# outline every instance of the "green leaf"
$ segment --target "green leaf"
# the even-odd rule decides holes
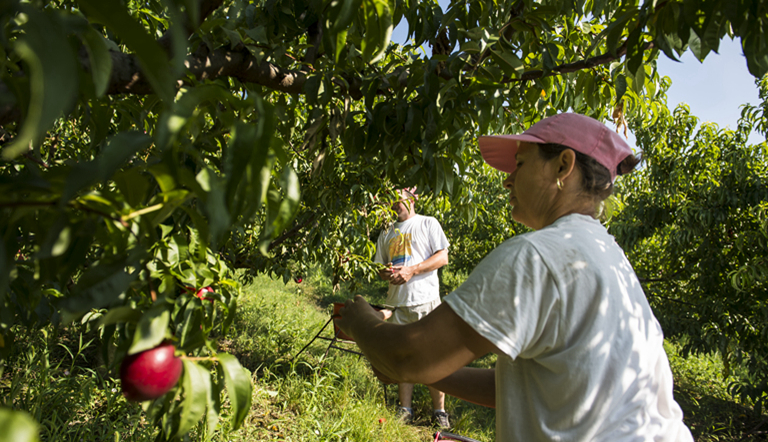
[[[255,125],[250,125],[255,131],[247,130],[227,147],[232,147],[231,156],[228,151],[225,160],[224,171],[227,182],[226,199],[229,212],[233,218],[251,219],[264,203],[274,161],[270,158],[270,153],[278,142],[275,136],[276,125],[275,108],[258,96],[254,96],[254,105],[259,114],[263,115]],[[244,127],[238,126],[236,130],[240,131]]]
[[[490,52],[493,59],[505,73],[507,75],[512,78],[518,78],[522,73],[524,69],[524,64],[516,54],[506,51],[501,52],[491,49]]]
[[[252,395],[252,386],[250,378],[250,373],[244,368],[234,356],[224,353],[220,353],[216,356],[221,364],[223,372],[232,410],[232,431],[236,430],[240,427],[247,416],[250,410]]]
[[[270,240],[282,232],[293,219],[299,207],[301,195],[298,176],[292,168],[286,166],[283,171],[279,180],[281,187],[285,193],[285,198],[281,199],[279,193],[275,190],[271,190],[268,194],[267,215],[267,219],[265,228],[260,245],[261,252],[266,255],[268,252],[268,247]]]
[[[673,45],[677,43],[665,34],[661,33],[656,36],[654,40],[654,44],[658,46],[664,53],[667,57],[675,61],[679,61],[677,57]]]
[[[120,295],[126,291],[130,285],[139,275],[139,263],[145,252],[140,249],[132,249],[120,255],[106,259],[89,269],[79,278],[78,283],[72,288],[72,295],[64,300],[61,305],[65,323],[75,319],[90,309],[106,307],[118,299]],[[133,269],[130,273],[125,269]]]
[[[192,194],[186,190],[179,189],[157,195],[162,198],[163,206],[156,214],[151,221],[152,225],[157,226],[170,216],[174,211],[187,201],[192,198]]]
[[[176,179],[169,169],[168,165],[163,163],[156,163],[148,169],[154,177],[162,192],[168,193],[176,189],[177,185]]]
[[[252,158],[255,154],[262,158],[254,158],[256,163],[263,162],[266,158],[269,146],[258,142],[258,126],[251,124],[238,123],[234,128],[229,142],[226,148],[223,170],[226,180],[226,201],[229,208],[236,217],[240,212],[245,199],[237,197],[244,196],[252,199],[255,195],[241,195],[239,189],[248,187],[248,182],[254,179],[254,171],[250,169]],[[261,118],[260,123],[265,119]],[[245,174],[246,170],[250,172]]]
[[[616,102],[618,103],[622,98],[626,92],[627,87],[627,83],[626,78],[622,73],[616,77],[614,84],[616,95]]]
[[[0,432],[0,442],[34,442],[38,441],[38,423],[27,413],[23,411],[17,411],[2,407],[0,410],[0,428],[3,428]]]
[[[163,302],[157,302],[154,306],[144,313],[138,323],[134,334],[132,343],[128,351],[129,355],[134,354],[151,349],[157,346],[165,339],[170,319],[170,313],[167,305]]]
[[[365,32],[361,45],[363,60],[367,63],[374,63],[382,57],[390,41],[391,35],[393,29],[391,12],[388,2],[384,0],[363,0],[362,2],[365,19]]]
[[[185,307],[183,321],[180,332],[178,335],[180,348],[192,350],[204,341],[204,337],[201,328],[203,316],[202,303],[200,299],[195,298],[188,301]]]
[[[207,410],[206,414],[207,434],[209,439],[212,439],[218,427],[220,417],[221,399],[221,393],[222,387],[220,382],[212,382],[207,399]]]
[[[267,42],[268,40],[267,34],[265,26],[256,26],[255,28],[247,29],[245,30],[245,34],[249,36],[253,39],[255,43]]]
[[[82,189],[98,182],[103,182],[112,177],[117,170],[138,152],[145,149],[151,145],[152,139],[146,134],[136,131],[120,133],[111,138],[95,160],[85,163],[77,163],[72,169],[72,173],[69,174],[61,200],[68,201],[72,198]]]
[[[8,251],[5,243],[5,239],[0,234],[0,307],[3,307],[4,298],[8,292],[7,289],[9,281],[9,276],[13,267],[12,260],[13,256],[7,257]],[[1,349],[0,353],[2,353]]]
[[[89,25],[81,36],[89,55],[90,65],[90,69],[94,84],[95,91],[97,96],[101,96],[106,92],[112,70],[112,60],[107,43],[102,35]]]
[[[175,88],[174,80],[166,54],[154,38],[149,35],[145,30],[128,12],[127,7],[117,0],[78,0],[83,12],[92,19],[104,24],[115,32],[131,50],[135,53],[144,74],[155,92],[162,100],[170,103],[173,99]]]
[[[205,84],[192,87],[185,86],[180,89],[173,104],[168,111],[163,112],[156,128],[155,140],[158,147],[163,148],[174,143],[180,133],[187,123],[195,114],[198,107],[205,102],[214,103],[218,105],[233,104],[238,102],[227,89],[218,84]]]
[[[197,238],[200,242],[197,254],[197,258],[204,261],[209,242],[209,232],[208,223],[202,215],[198,212],[196,208],[183,206],[181,208],[189,215],[192,220],[197,231]],[[189,229],[193,229],[191,225]]]
[[[347,37],[348,31],[344,30],[340,31],[336,34],[336,48],[334,61],[338,64],[346,46]]]
[[[242,39],[239,33],[235,30],[231,30],[225,27],[220,28],[225,34],[228,38],[230,43],[230,47],[234,48],[236,46],[241,43],[242,43]]]
[[[702,44],[700,39],[696,33],[691,33],[689,38],[688,45],[690,50],[699,61],[703,61],[709,51],[708,47],[703,51]]]
[[[188,19],[179,7],[181,1],[177,0],[160,0],[165,9],[170,19],[170,25],[165,24],[167,27],[166,34],[170,35],[171,49],[171,72],[173,77],[177,78],[183,74],[185,70],[185,61],[187,54],[188,37],[186,33],[184,24]],[[199,13],[200,5],[194,4],[191,9],[187,8],[186,11],[192,16]]]
[[[176,436],[180,437],[186,434],[201,418],[205,412],[207,400],[209,396],[211,387],[210,376],[208,371],[193,361],[183,360],[184,369],[182,383],[183,387],[184,399],[181,406],[181,412],[180,421]]]
[[[441,190],[443,188],[445,175],[444,165],[442,159],[438,159],[435,163],[435,172],[436,182],[434,191],[437,195]]]
[[[147,197],[150,188],[150,184],[147,177],[137,166],[118,173],[113,176],[113,180],[118,189],[130,206],[135,207],[143,203]]]
[[[23,25],[24,33],[18,37],[14,45],[15,52],[29,65],[30,100],[26,117],[23,122],[19,133],[8,146],[3,149],[2,156],[5,160],[13,159],[27,151],[32,143],[47,132],[57,118],[70,106],[78,91],[76,59],[57,20],[28,5],[21,5],[19,9],[29,16],[29,20]]]
[[[231,227],[231,217],[226,206],[224,180],[209,168],[202,168],[196,177],[197,181],[206,193],[202,197],[205,203],[205,208],[209,224],[209,229],[212,247],[215,248],[224,235]]]
[[[763,32],[754,32],[742,38],[742,45],[747,62],[747,65],[750,73],[757,78],[762,78],[768,71],[768,42]]]
[[[121,306],[112,308],[100,319],[99,324],[103,326],[120,323],[136,323],[141,319],[142,315],[141,311],[129,306]]]
[[[338,33],[343,31],[346,35],[346,30],[352,22],[360,7],[362,2],[361,0],[333,0],[330,2],[329,13],[329,20],[332,24],[329,30],[333,33]]]
[[[50,227],[47,233],[45,242],[40,246],[40,250],[36,255],[37,259],[42,259],[60,256],[65,253],[72,240],[72,229],[69,223],[69,219],[67,215],[61,215]]]
[[[637,9],[633,8],[623,13],[606,28],[607,33],[606,42],[608,52],[614,55],[619,46],[618,42],[625,31],[625,25],[630,19],[636,15]]]

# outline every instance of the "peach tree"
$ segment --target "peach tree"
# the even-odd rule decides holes
[[[659,54],[673,58],[690,49],[701,60],[725,37],[740,37],[750,72],[759,77],[768,70],[765,47],[766,5],[746,0],[688,0],[454,1],[444,9],[432,0],[5,0],[0,3],[0,156],[0,359],[11,353],[18,330],[81,321],[100,330],[108,364],[113,371],[124,358],[172,341],[185,364],[179,386],[146,406],[165,439],[179,438],[201,421],[210,435],[217,430],[225,389],[235,429],[245,420],[251,397],[250,377],[233,356],[218,350],[216,338],[226,335],[236,311],[241,275],[268,274],[299,278],[310,262],[328,263],[338,283],[372,273],[373,233],[387,213],[391,188],[413,185],[448,202],[470,220],[476,196],[486,191],[486,173],[473,140],[480,134],[517,131],[546,115],[571,110],[618,123],[656,111],[645,99],[658,95],[659,76],[654,63]],[[0,410],[2,420],[24,430],[28,419],[18,412]],[[389,40],[394,26],[407,27],[408,43],[396,44]],[[195,296],[196,289],[210,286],[206,301]]]
[[[755,404],[758,414],[768,403],[768,346],[768,200],[768,147],[765,143],[751,144],[746,141],[752,129],[764,137],[768,134],[768,76],[759,81],[762,104],[744,107],[736,130],[720,129],[711,124],[701,124],[684,105],[672,112],[661,106],[651,121],[637,121],[637,138],[645,159],[643,170],[623,180],[617,210],[610,222],[610,230],[628,253],[666,335],[681,338],[686,352],[719,354],[724,364],[724,376],[731,381],[731,393]]]

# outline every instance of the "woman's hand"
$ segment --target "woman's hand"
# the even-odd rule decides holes
[[[358,295],[353,299],[349,299],[345,302],[345,306],[340,309],[338,313],[339,317],[335,318],[336,325],[346,334],[354,338],[354,330],[358,327],[369,327],[386,320],[393,315],[391,310],[376,310],[367,303],[362,296]]]
[[[391,378],[387,376],[375,367],[376,366],[371,365],[371,368],[373,372],[380,381],[385,384],[393,384],[400,383],[399,381]]]

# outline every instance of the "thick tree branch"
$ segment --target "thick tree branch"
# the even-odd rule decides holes
[[[137,59],[132,55],[110,51],[113,67],[109,84],[106,93],[112,95],[125,93],[138,94],[147,94],[152,93],[152,89],[142,74]],[[21,110],[16,102],[10,89],[6,84],[0,81],[0,97],[4,98],[0,103],[0,126],[21,121],[22,115]],[[192,34],[199,25],[211,14],[223,4],[224,0],[203,0],[200,6],[200,10],[196,19],[197,23],[193,23],[193,19],[186,15],[183,25],[185,31],[184,35],[187,37]],[[85,47],[81,47],[77,59],[87,72],[91,71],[90,59]],[[158,40],[158,44],[171,56],[171,33],[169,31]]]
[[[189,57],[185,63],[191,74],[199,80],[226,77],[231,77],[247,83],[256,83],[280,91],[290,93],[301,93],[308,74],[304,71],[284,69],[266,61],[260,62],[247,51],[233,51],[220,48],[208,54]]]

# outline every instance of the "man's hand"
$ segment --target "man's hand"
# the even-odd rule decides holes
[[[389,263],[388,263],[386,268],[379,270],[379,275],[381,279],[388,281],[390,281],[392,277],[395,272],[391,262]]]
[[[362,296],[358,295],[353,299],[347,299],[344,307],[340,309],[338,313],[339,317],[335,319],[335,324],[346,334],[354,338],[354,334],[353,329],[360,327],[371,327],[378,323],[385,321],[392,316],[392,311],[388,310],[376,310],[367,303]]]
[[[406,283],[414,276],[415,272],[415,267],[403,266],[396,266],[392,268],[393,272],[389,280],[391,284],[396,285],[401,285]]]

